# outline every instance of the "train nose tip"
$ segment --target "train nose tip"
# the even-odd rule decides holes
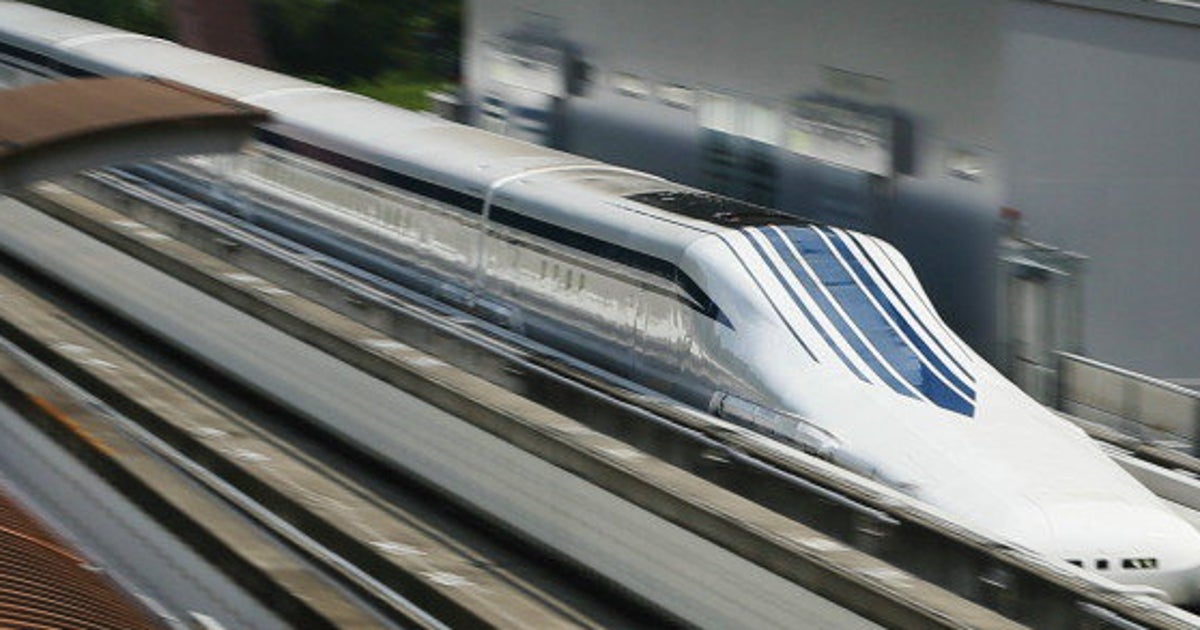
[[[1099,502],[1035,502],[1031,501],[1024,510],[1014,511],[1011,518],[993,528],[998,535],[1051,557],[1069,562],[1117,583],[1132,587],[1146,587],[1166,597],[1174,603],[1196,603],[1200,597],[1200,533],[1184,520],[1159,505]]]

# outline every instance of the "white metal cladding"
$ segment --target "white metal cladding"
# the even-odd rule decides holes
[[[0,4],[0,24],[4,24],[7,31],[18,32],[31,41],[46,44],[55,45],[64,40],[98,34],[124,34],[125,32],[98,23],[76,18],[29,5],[5,2]]]

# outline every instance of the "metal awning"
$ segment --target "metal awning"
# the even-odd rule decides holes
[[[269,118],[264,110],[165,80],[127,77],[72,79],[0,91],[0,192],[46,178],[89,168],[178,155],[230,152],[236,150],[248,139],[255,126]]]

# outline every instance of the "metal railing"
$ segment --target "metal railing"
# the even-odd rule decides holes
[[[1200,392],[1075,354],[1057,352],[1058,382],[1056,406],[1059,410],[1077,417],[1105,425],[1144,441],[1164,443],[1200,456]]]

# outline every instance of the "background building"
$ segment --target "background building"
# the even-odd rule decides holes
[[[1200,311],[1200,255],[1192,242],[1200,231],[1200,134],[1195,104],[1200,101],[1200,9],[1185,4],[1134,0],[1051,2],[1024,0],[762,0],[745,2],[642,0],[476,0],[467,6],[464,97],[475,125],[633,167],[818,219],[882,234],[906,252],[947,319],[975,347],[1000,363],[1049,368],[1052,347],[1083,348],[1093,357],[1157,375],[1185,379],[1200,376],[1200,337],[1190,333],[1193,315]],[[1081,302],[1075,292],[1079,260],[1054,249],[1002,246],[1013,207],[1023,215],[1028,236],[1087,256]]]

